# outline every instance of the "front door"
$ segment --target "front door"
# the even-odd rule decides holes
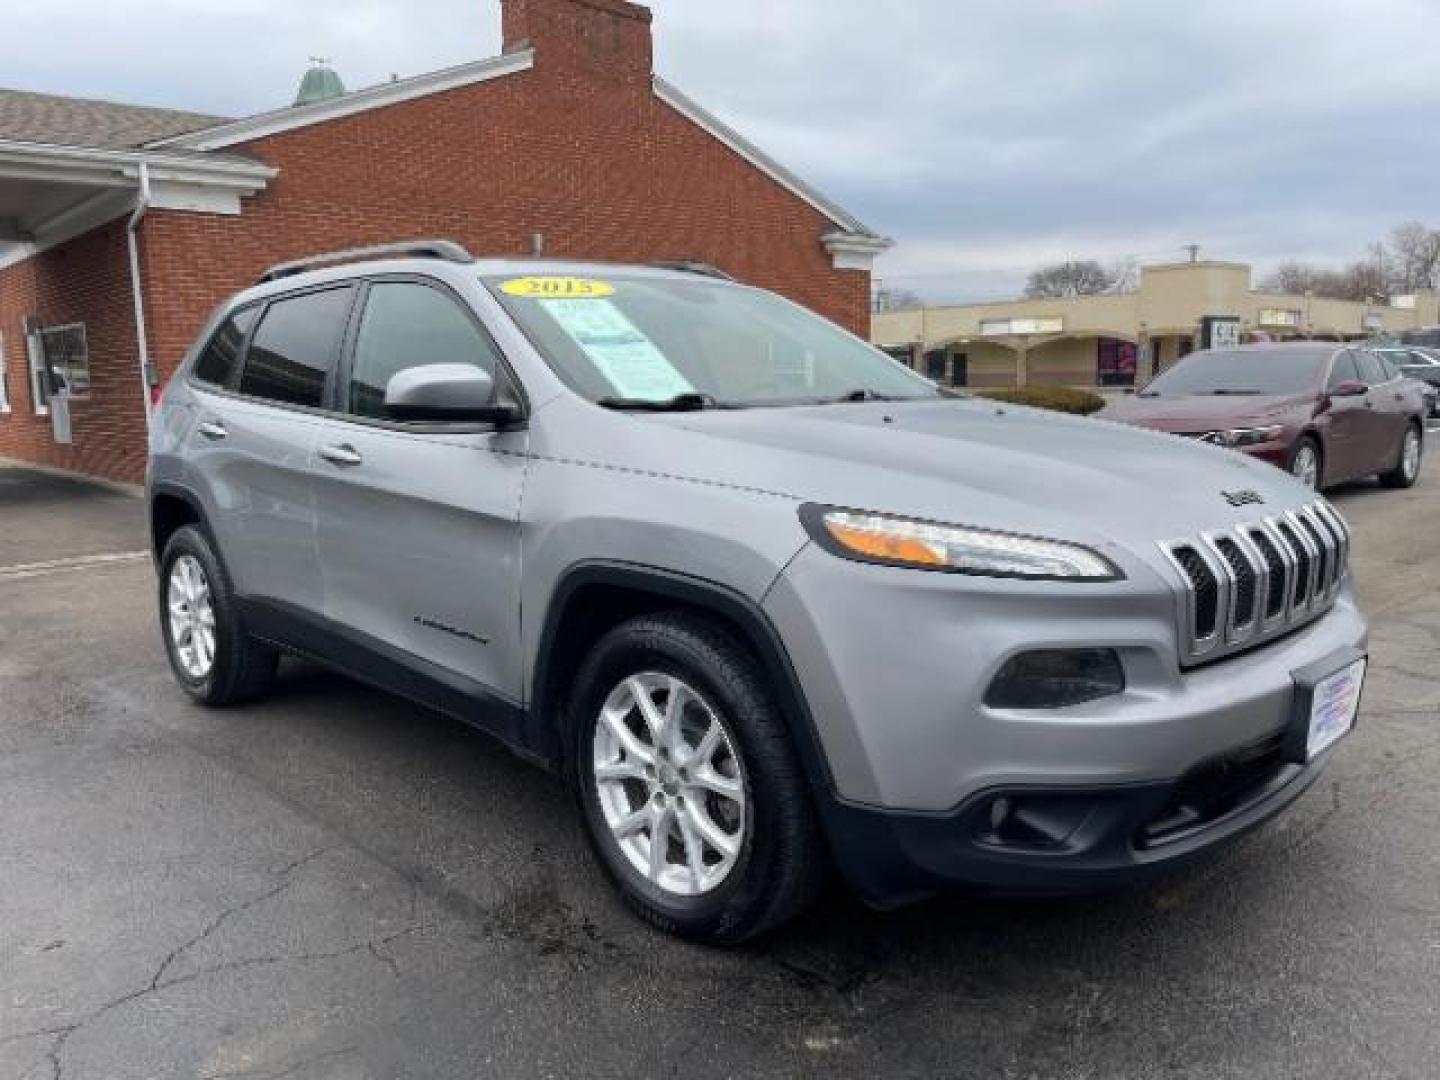
[[[1336,483],[1362,475],[1368,461],[1369,418],[1367,414],[1369,407],[1366,395],[1344,397],[1332,395],[1329,399],[1324,468],[1326,483]],[[1337,353],[1327,380],[1327,390],[1332,391],[1343,383],[1362,381],[1354,353],[1347,349]]]
[[[1365,398],[1366,442],[1367,462],[1363,473],[1384,471],[1394,466],[1398,458],[1398,449],[1406,421],[1397,404],[1397,398],[1403,400],[1399,381],[1375,352],[1367,350],[1355,350],[1362,379],[1370,386]]]
[[[315,447],[313,465],[318,477],[319,545],[327,619],[389,659],[483,698],[489,693],[514,704],[522,698],[522,663],[519,642],[519,506],[526,465],[527,433],[432,423],[397,423],[387,420],[383,402],[387,382],[399,370],[430,363],[470,363],[491,372],[499,384],[507,379],[497,347],[470,310],[443,286],[425,279],[377,279],[368,286],[336,407]]]

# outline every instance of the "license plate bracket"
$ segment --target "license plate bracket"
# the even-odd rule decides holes
[[[1368,662],[1367,653],[1352,648],[1342,650],[1292,673],[1295,688],[1291,721],[1287,730],[1283,753],[1286,760],[1299,764],[1308,764],[1354,730],[1358,718],[1360,701]]]

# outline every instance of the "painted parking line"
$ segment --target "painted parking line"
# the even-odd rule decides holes
[[[0,566],[0,581],[17,580],[63,573],[68,573],[103,567],[145,561],[151,557],[148,551],[141,550],[128,552],[110,553],[4,566]]]

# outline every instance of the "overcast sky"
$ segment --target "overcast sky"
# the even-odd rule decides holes
[[[878,263],[877,276],[940,301],[1016,294],[1030,267],[1062,257],[1174,259],[1193,241],[1210,257],[1249,260],[1262,272],[1285,257],[1343,262],[1402,219],[1440,220],[1433,196],[1440,173],[1440,4],[1432,0],[711,0],[654,0],[658,71],[900,245]],[[498,0],[65,0],[60,4],[7,3],[0,82],[11,87],[241,115],[287,103],[311,53],[327,55],[351,88],[493,54],[499,47]]]

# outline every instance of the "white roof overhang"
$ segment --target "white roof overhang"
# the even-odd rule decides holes
[[[143,150],[117,150],[0,140],[0,266],[13,264],[129,211],[137,204],[143,166],[148,175],[151,207],[223,214],[239,214],[241,198],[262,190],[278,171],[262,163],[235,156]]]

